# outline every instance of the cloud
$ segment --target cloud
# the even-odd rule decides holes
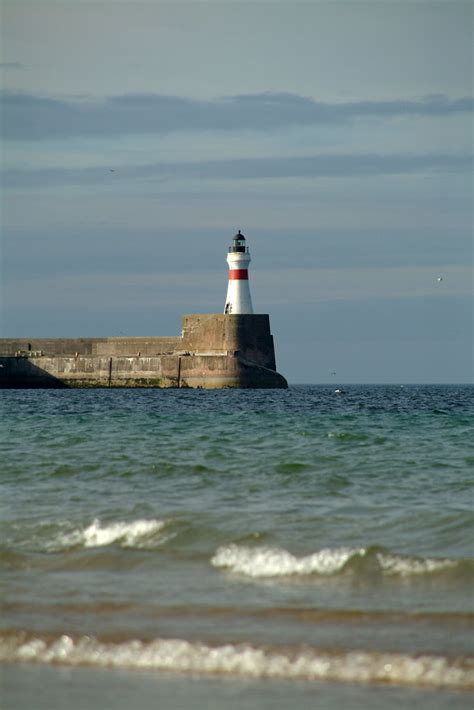
[[[120,279],[128,274],[151,274],[160,281],[178,269],[192,278],[202,273],[202,265],[216,274],[212,279],[207,273],[203,283],[225,285],[227,278],[226,252],[231,238],[239,225],[227,229],[209,228],[170,229],[156,223],[154,213],[151,217],[152,225],[146,230],[115,215],[116,222],[110,225],[98,224],[94,226],[78,223],[73,214],[62,225],[42,226],[30,213],[30,225],[26,230],[5,227],[3,237],[4,274],[3,285],[7,288],[39,278],[46,282],[59,276],[84,278],[99,275]],[[312,230],[262,229],[244,230],[249,240],[253,260],[251,271],[259,276],[254,287],[265,283],[263,299],[277,285],[275,296],[293,300],[288,294],[296,287],[297,293],[302,291],[304,282],[310,284],[314,276],[325,292],[330,293],[337,282],[335,273],[367,269],[373,276],[379,269],[391,273],[421,269],[425,274],[419,281],[445,295],[457,281],[454,271],[462,267],[469,271],[471,243],[469,230],[451,230],[448,235],[441,224],[434,228],[418,224],[400,229],[393,227],[384,231],[366,229],[355,220],[353,228],[329,230],[315,226]],[[345,278],[338,283],[346,288],[349,282]],[[403,278],[396,281],[397,288],[403,287]],[[285,283],[292,273],[293,284]],[[289,290],[281,290],[281,284],[288,285]],[[436,281],[440,275],[444,278],[442,283]],[[49,210],[55,211],[52,202]],[[314,282],[313,290],[319,288]]]
[[[25,69],[25,65],[19,62],[0,62],[0,70],[10,70]]]
[[[3,183],[5,188],[10,187],[34,188],[58,185],[110,185],[122,180],[166,181],[175,179],[226,180],[288,178],[361,178],[401,174],[454,173],[472,169],[472,156],[466,155],[433,154],[413,155],[347,154],[343,155],[321,154],[310,156],[256,158],[252,159],[232,159],[211,161],[145,164],[140,166],[116,166],[112,172],[106,167],[21,169],[8,169],[3,171]]]
[[[3,109],[3,132],[6,139],[26,140],[100,136],[113,138],[123,134],[162,133],[189,131],[226,131],[249,130],[264,131],[298,125],[330,124],[364,118],[390,119],[402,116],[416,116],[437,117],[473,111],[474,99],[470,97],[452,99],[441,94],[412,100],[372,101],[345,103],[325,103],[290,93],[266,93],[234,96],[204,101],[183,97],[149,94],[133,94],[109,97],[101,100],[83,98],[71,99],[44,97],[31,94],[6,91],[1,94]]]
[[[273,305],[293,305],[331,301],[347,301],[377,299],[469,297],[471,293],[471,269],[467,266],[447,265],[443,272],[444,281],[441,286],[432,267],[349,267],[339,268],[295,267],[265,271],[257,269],[252,274],[252,288],[261,300]],[[52,276],[41,273],[17,278],[7,285],[8,293],[14,303],[26,305],[34,300],[35,305],[52,306],[57,300],[57,293],[67,294],[68,304],[93,305],[110,293],[116,305],[138,304],[145,307],[152,297],[154,302],[165,299],[190,307],[197,294],[204,300],[223,297],[227,279],[223,268],[215,270],[157,272],[149,267],[138,271],[131,269],[120,274],[103,270],[91,273],[86,269],[76,274],[57,272]]]
[[[258,272],[258,288],[254,289],[258,295],[272,305],[284,305],[310,303],[318,303],[326,301],[346,301],[378,299],[435,298],[457,297],[469,299],[471,292],[471,281],[472,271],[469,266],[450,265],[444,266],[442,287],[437,280],[437,274],[431,266],[393,266],[329,268],[305,267],[277,269]]]

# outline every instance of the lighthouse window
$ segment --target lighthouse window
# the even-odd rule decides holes
[[[248,252],[248,248],[244,246],[244,242],[238,241],[234,241],[234,242],[233,246],[229,247],[229,252],[232,253],[239,252],[243,253]]]

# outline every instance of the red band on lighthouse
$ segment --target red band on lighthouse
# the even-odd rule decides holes
[[[232,269],[230,270],[229,271],[229,279],[232,280],[248,280],[248,270],[246,269]]]

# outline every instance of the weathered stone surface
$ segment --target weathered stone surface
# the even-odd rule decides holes
[[[184,315],[182,319],[182,345],[191,352],[201,353],[210,352],[237,352],[245,358],[270,369],[276,370],[273,337],[270,330],[269,316],[265,314],[224,314],[196,314],[192,315]]]
[[[0,339],[0,387],[194,387],[211,388],[234,387],[287,387],[286,380],[276,372],[274,350],[268,315],[249,315],[198,314],[182,316],[182,337],[124,337],[64,339]]]
[[[93,344],[92,352],[94,355],[123,356],[135,356],[139,354],[145,356],[154,356],[163,354],[172,353],[181,348],[181,339],[178,335],[173,337],[113,337],[105,338]]]

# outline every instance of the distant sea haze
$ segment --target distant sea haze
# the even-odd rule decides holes
[[[133,706],[133,700],[175,710],[185,708],[315,707],[315,697],[329,710],[342,708],[467,707],[474,687],[473,610],[474,559],[472,545],[474,514],[472,509],[474,388],[470,386],[300,386],[282,390],[4,390],[4,426],[0,563],[4,592],[0,640],[5,708],[80,707],[85,687],[112,697],[118,710]]]

